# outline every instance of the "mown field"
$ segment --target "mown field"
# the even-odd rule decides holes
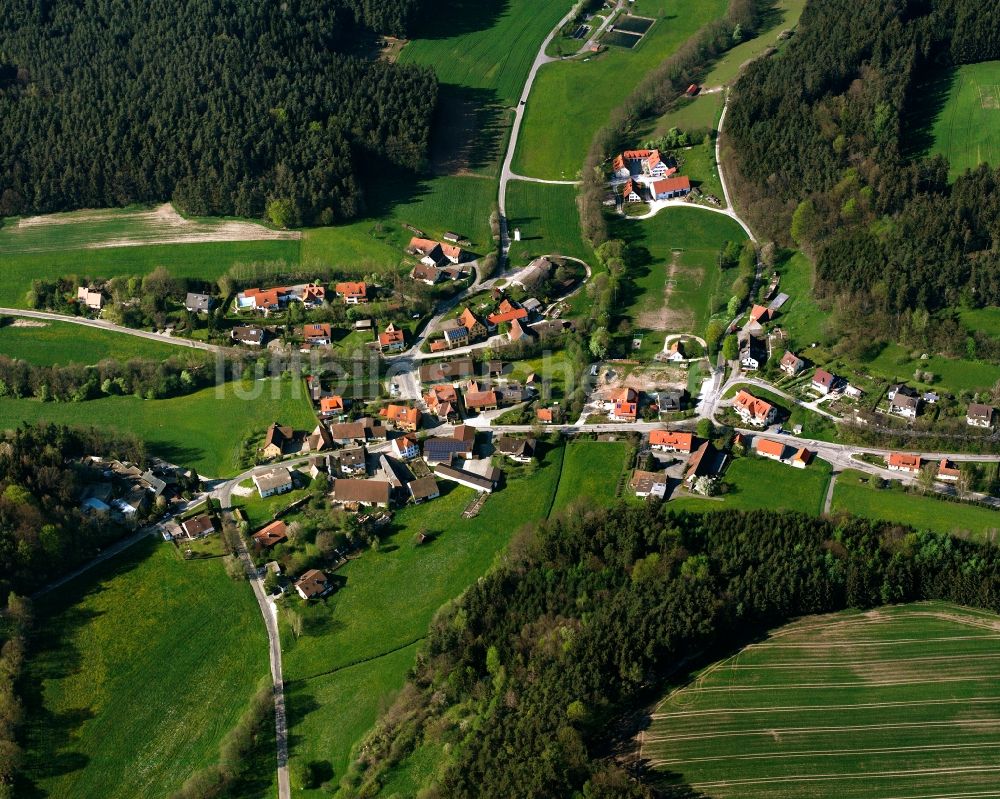
[[[313,429],[316,420],[304,389],[298,381],[266,380],[248,385],[227,383],[218,397],[215,386],[191,394],[163,400],[141,400],[134,397],[110,397],[79,403],[45,403],[32,399],[0,399],[0,429],[12,429],[24,422],[46,421],[76,426],[88,426],[133,433],[146,442],[151,452],[173,462],[196,469],[200,474],[211,477],[227,477],[238,473],[238,460],[243,439],[255,431],[262,435],[271,422],[276,421],[302,429]]]
[[[38,795],[51,799],[165,797],[177,790],[194,771],[218,761],[220,741],[246,709],[253,692],[268,673],[267,638],[250,587],[227,577],[219,560],[182,561],[171,545],[148,539],[37,603],[38,624],[27,669],[26,777],[34,783]],[[273,772],[261,776],[262,784],[246,797],[270,797]]]
[[[552,511],[557,512],[576,502],[580,502],[589,507],[610,506],[616,501],[616,489],[620,475],[627,466],[626,459],[631,445],[627,442],[611,442],[579,440],[567,444],[562,473]]]
[[[636,331],[666,331],[672,333],[688,332],[702,335],[713,312],[713,301],[722,278],[718,265],[719,252],[727,240],[743,242],[747,236],[736,222],[726,216],[696,208],[670,207],[648,220],[623,222],[613,235],[624,236],[641,256],[642,263],[632,270],[619,293],[617,313],[630,319]]]
[[[789,298],[780,310],[777,324],[787,331],[790,337],[788,344],[789,348],[799,351],[824,338],[824,326],[827,316],[818,306],[813,298],[814,267],[807,257],[799,252],[784,251],[777,260],[776,269],[781,275],[778,292],[787,294]]]
[[[960,311],[960,318],[963,324],[970,330],[981,331],[993,337],[1000,338],[1000,307],[985,307],[976,309],[964,309]]]
[[[49,365],[75,363],[95,364],[105,359],[127,360],[133,358],[163,359],[173,356],[191,357],[194,352],[188,348],[159,343],[134,336],[85,327],[77,324],[57,322],[32,322],[30,326],[15,326],[11,324],[0,326],[0,354],[41,365]]]
[[[325,603],[330,615],[322,629],[296,640],[285,624],[282,630],[285,676],[288,682],[290,727],[293,757],[330,762],[337,780],[347,767],[351,748],[371,726],[402,684],[415,656],[415,643],[422,639],[436,610],[487,570],[497,554],[521,526],[545,516],[553,500],[563,463],[563,447],[551,448],[531,476],[514,479],[488,500],[477,518],[465,519],[460,514],[475,496],[471,490],[440,482],[443,496],[419,506],[408,507],[395,515],[393,535],[384,540],[379,550],[366,553],[337,572],[347,583]],[[432,535],[433,541],[417,547],[413,538],[422,531]]]
[[[704,24],[720,17],[726,9],[725,0],[706,0],[695,4],[682,0],[644,0],[632,10],[637,14],[657,19],[638,45],[631,49],[612,47],[605,53],[583,59],[550,63],[540,68],[527,103],[513,164],[516,173],[528,176],[549,179],[574,179],[581,168],[592,139],[597,130],[608,121],[611,111],[623,102],[645,75],[675,50]]]
[[[655,707],[649,727],[642,734],[641,758],[660,774],[664,795],[769,799],[812,797],[852,799],[989,796],[995,792],[1000,701],[994,689],[1000,674],[1000,617],[941,603],[923,603],[801,619],[702,671],[691,684],[671,693]]]
[[[853,470],[845,470],[838,478],[834,488],[832,509],[874,519],[890,521],[947,534],[953,534],[978,540],[996,540],[1000,531],[1000,512],[984,507],[941,500],[934,497],[905,492],[899,487],[878,490],[870,481],[870,475]]]
[[[683,131],[705,130],[716,130],[724,104],[724,94],[720,92],[710,94],[701,94],[692,99],[683,99],[679,101],[677,108],[665,114],[657,120],[652,136],[657,137],[663,135],[673,127]]]
[[[582,241],[576,199],[576,187],[568,185],[547,185],[514,180],[508,184],[506,207],[511,238],[510,260],[513,266],[521,266],[538,256],[548,254],[561,254],[576,257],[592,265],[594,261],[593,251]],[[521,230],[521,242],[513,241],[514,228]]]
[[[955,178],[967,169],[975,167],[984,162],[997,166],[1000,162],[1000,61],[991,61],[944,70],[931,81],[923,86],[917,101],[913,105],[913,112],[925,124],[915,130],[914,147],[922,154],[942,154],[950,161],[950,178]],[[938,111],[928,120],[927,108]]]

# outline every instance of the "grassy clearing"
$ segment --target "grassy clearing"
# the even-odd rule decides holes
[[[996,383],[998,376],[997,366],[982,362],[948,358],[935,355],[923,361],[920,357],[921,353],[912,353],[899,344],[889,344],[883,348],[873,360],[868,361],[864,364],[870,371],[884,375],[888,379],[912,380],[914,370],[929,371],[939,378],[934,384],[939,391],[943,387],[954,391],[968,390],[975,391],[988,389]]]
[[[719,252],[726,240],[744,241],[746,235],[736,222],[725,216],[696,208],[670,207],[648,220],[625,222],[615,234],[624,236],[640,252],[646,251],[645,263],[633,269],[619,294],[619,313],[631,319],[636,332],[666,331],[671,333],[688,332],[702,335],[714,310],[713,303],[721,277],[717,262]]]
[[[104,564],[38,604],[39,628],[34,635],[27,684],[38,692],[29,696],[26,774],[49,799],[101,796],[107,799],[170,795],[196,770],[218,760],[218,743],[246,708],[252,693],[268,671],[266,635],[248,585],[228,579],[218,559],[184,562],[175,556],[172,545],[149,540]],[[271,789],[269,780],[254,796],[267,796]]]
[[[50,365],[76,363],[95,364],[105,359],[127,360],[133,358],[144,358],[161,360],[174,355],[190,357],[190,349],[155,342],[134,336],[90,328],[75,324],[58,322],[46,322],[36,326],[14,326],[9,324],[0,327],[0,354],[41,365]]]
[[[290,724],[294,758],[330,760],[337,779],[345,772],[351,746],[369,728],[393,691],[400,689],[415,652],[412,644],[424,636],[435,611],[488,569],[513,532],[530,521],[544,518],[554,497],[563,459],[563,447],[550,449],[533,475],[513,480],[488,500],[477,518],[465,520],[460,514],[475,496],[471,490],[440,483],[444,496],[422,505],[404,509],[395,516],[394,531],[377,552],[366,553],[337,572],[348,582],[326,602],[330,619],[322,632],[297,639],[283,633],[285,675],[291,690]],[[414,537],[423,530],[435,537],[430,544],[414,546]]]
[[[724,96],[722,92],[708,94],[702,94],[690,99],[685,98],[679,101],[678,107],[665,114],[657,120],[652,137],[658,137],[663,135],[672,128],[676,128],[682,131],[701,130],[700,129],[716,130],[724,104]]]
[[[15,428],[22,422],[46,421],[76,426],[93,426],[133,433],[146,442],[152,452],[170,461],[196,469],[202,475],[213,477],[231,476],[239,472],[238,459],[244,438],[254,432],[262,434],[268,425],[276,420],[300,429],[312,429],[317,422],[300,381],[269,380],[256,382],[246,389],[241,384],[229,383],[220,389],[207,388],[189,395],[163,400],[140,400],[134,397],[110,397],[79,403],[45,403],[32,399],[0,399],[0,429]]]
[[[984,162],[994,165],[1000,164],[1000,61],[990,61],[943,70],[923,86],[913,107],[914,120],[922,123],[913,127],[911,146],[916,154],[940,154],[948,158],[951,167],[950,175],[953,180],[967,169],[973,168]]]
[[[776,269],[781,276],[778,291],[789,295],[789,300],[781,307],[777,323],[789,334],[788,347],[798,352],[811,344],[823,340],[825,322],[828,315],[818,307],[813,298],[814,267],[807,257],[799,252],[784,251],[777,260]]]
[[[542,357],[511,362],[512,369],[509,378],[523,382],[530,374],[535,373],[540,377],[543,387],[547,386],[548,394],[539,389],[546,400],[563,401],[572,390],[567,390],[567,386],[572,386],[577,378],[572,365],[564,350],[559,350]]]
[[[1000,338],[1000,307],[987,307],[976,309],[964,309],[960,311],[960,319],[967,329],[974,331],[981,331],[991,336]]]
[[[623,101],[646,74],[673,52],[704,24],[721,16],[726,8],[725,0],[708,0],[694,4],[680,0],[645,0],[633,11],[640,15],[656,18],[656,22],[634,49],[612,47],[606,52],[587,59],[550,63],[540,69],[528,100],[514,160],[514,168],[519,174],[548,179],[574,179],[581,167],[594,134],[608,119],[611,111]]]
[[[995,730],[1000,714],[992,689],[1000,675],[995,616],[942,603],[922,603],[804,618],[702,671],[690,685],[669,694],[653,711],[651,725],[643,734],[642,756],[662,774],[664,794],[775,799],[809,796],[860,799],[887,796],[981,795],[981,789],[995,785]]]
[[[627,466],[626,459],[631,445],[626,442],[610,442],[579,440],[567,445],[563,469],[553,507],[553,512],[558,512],[578,500],[592,507],[611,505],[615,502],[618,477]]]
[[[576,187],[568,185],[548,185],[513,180],[508,186],[507,203],[508,221],[512,234],[515,228],[520,229],[522,238],[520,242],[512,241],[510,256],[512,264],[516,266],[525,264],[536,256],[554,253],[572,256],[593,264],[594,260],[593,252],[582,240],[576,203]]]
[[[1000,530],[1000,515],[997,511],[972,505],[962,504],[904,492],[898,485],[890,489],[877,489],[869,480],[869,474],[847,469],[838,479],[834,489],[833,510],[845,511],[860,516],[911,525],[920,529],[927,529],[946,534],[955,534],[980,540],[994,540]]]
[[[690,178],[692,186],[700,189],[704,194],[713,195],[719,199],[721,207],[725,207],[725,200],[715,156],[714,141],[711,148],[707,148],[701,144],[681,150],[677,153],[683,160],[681,172]]]

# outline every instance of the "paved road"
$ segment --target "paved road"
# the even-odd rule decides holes
[[[119,333],[167,344],[212,352],[233,352],[228,348],[184,338],[174,337],[167,334],[135,329],[118,325],[108,321],[99,319],[91,319],[53,312],[17,309],[0,307],[0,315],[70,323],[92,328]]]

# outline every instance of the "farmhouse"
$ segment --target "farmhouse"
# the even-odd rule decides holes
[[[554,263],[545,257],[539,257],[534,260],[512,280],[512,285],[519,286],[527,292],[534,292],[547,281],[551,278],[555,271],[556,267]]]
[[[413,435],[408,434],[395,438],[392,442],[392,448],[397,457],[403,460],[409,460],[419,456],[419,447],[416,439]]]
[[[379,415],[394,425],[396,429],[402,430],[408,432],[414,432],[420,427],[420,412],[418,408],[399,405],[391,404],[379,410]]]
[[[422,262],[415,265],[410,274],[411,279],[433,286],[442,279],[443,273],[435,266],[426,264]]]
[[[188,292],[185,299],[185,309],[192,313],[200,313],[210,311],[213,303],[213,299],[210,295],[198,293]]]
[[[532,461],[535,453],[536,443],[534,439],[530,438],[517,438],[510,436],[501,436],[497,441],[495,448],[498,453],[520,463],[528,463]]]
[[[613,421],[628,422],[633,422],[637,420],[639,396],[635,389],[628,387],[624,387],[612,393],[608,403],[609,413],[609,419]]]
[[[504,299],[500,303],[496,311],[488,316],[487,320],[490,325],[495,327],[497,325],[527,318],[528,312],[508,299]]]
[[[339,395],[330,395],[320,398],[320,414],[322,418],[327,419],[342,416],[345,412],[345,403],[343,397]]]
[[[642,149],[638,150],[627,150],[613,159],[613,173],[619,177],[628,177],[632,175],[646,175],[650,177],[663,177],[669,174],[670,169],[661,158],[658,149]]]
[[[745,369],[752,370],[756,370],[762,367],[766,362],[768,357],[766,344],[763,339],[754,336],[748,333],[741,333],[739,339],[740,348],[739,357],[741,366]]]
[[[755,397],[744,390],[740,390],[734,401],[734,409],[744,422],[759,427],[765,427],[774,422],[777,414],[776,407],[761,399]]]
[[[458,320],[468,331],[470,339],[474,340],[478,340],[486,337],[488,331],[485,325],[467,306],[459,316]]]
[[[639,183],[630,179],[624,184],[623,191],[623,198],[625,202],[634,203],[644,202],[643,192],[645,188]]]
[[[837,378],[829,372],[823,369],[817,369],[812,378],[810,386],[815,391],[824,396],[830,393],[837,383]]]
[[[721,465],[718,453],[710,441],[705,441],[691,456],[688,461],[684,479],[685,485],[692,486],[698,477],[716,474]]]
[[[542,424],[552,424],[558,421],[558,408],[544,408],[540,407],[536,409],[536,419]]]
[[[650,186],[654,199],[659,200],[667,200],[682,197],[688,195],[691,190],[690,178],[684,176],[676,176],[655,181]]]
[[[453,243],[440,243],[433,240],[417,237],[412,237],[409,243],[408,252],[419,258],[421,263],[427,266],[440,266],[448,263],[457,264],[465,260],[468,256],[462,248]]]
[[[332,586],[323,572],[316,569],[311,569],[303,574],[295,584],[296,591],[303,600],[309,600],[315,598],[321,598],[332,590]]]
[[[195,539],[209,535],[215,531],[214,523],[211,517],[207,514],[203,513],[188,519],[181,524],[182,529],[189,539]]]
[[[443,331],[445,349],[453,349],[466,346],[471,343],[469,331],[458,319],[451,319],[442,323],[442,333]]]
[[[264,471],[254,472],[252,479],[262,499],[266,497],[291,491],[294,485],[290,471],[286,468],[278,466]]]
[[[416,504],[436,498],[440,496],[440,491],[435,479],[431,474],[414,480],[407,484],[407,488],[414,503]]]
[[[241,311],[254,311],[263,313],[265,316],[282,309],[290,302],[294,301],[299,302],[306,308],[317,308],[325,302],[325,289],[318,284],[308,283],[291,286],[275,287],[268,289],[251,288],[239,293],[236,299],[236,310]]]
[[[967,424],[971,426],[990,428],[992,427],[996,410],[991,406],[985,404],[973,403],[968,406],[967,413]]]
[[[483,493],[492,493],[498,483],[501,471],[491,466],[486,462],[476,471],[469,470],[469,465],[475,462],[465,461],[462,468],[457,468],[441,463],[436,464],[434,468],[434,474],[442,479],[457,483]]]
[[[940,460],[936,475],[936,479],[947,482],[957,482],[961,474],[961,470],[946,458]]]
[[[89,309],[95,311],[100,311],[103,305],[103,296],[101,290],[80,286],[77,292],[77,301]]]
[[[758,304],[754,304],[751,309],[750,316],[751,321],[761,325],[765,324],[772,320],[772,313],[768,307]]]
[[[783,443],[768,439],[758,437],[755,441],[755,451],[758,456],[775,460],[780,462],[784,460],[784,455],[786,447]]]
[[[918,415],[921,401],[919,394],[913,389],[903,384],[897,384],[889,388],[887,393],[889,412],[907,418],[914,419]]]
[[[635,469],[629,484],[636,497],[643,498],[653,497],[661,499],[666,496],[667,480],[665,474],[660,472],[653,472]]]
[[[424,442],[424,456],[428,463],[451,463],[455,456],[460,456],[467,459],[472,458],[475,446],[475,429],[467,425],[460,425],[454,428],[452,436],[438,436],[427,438]]]
[[[447,421],[453,418],[457,419],[459,415],[458,410],[458,393],[456,388],[449,384],[435,385],[430,389],[429,393],[424,396],[424,400],[429,412],[436,416],[440,421]]]
[[[261,346],[265,338],[265,332],[263,328],[255,326],[235,326],[230,332],[230,336],[233,341],[239,344],[250,346]]]
[[[792,466],[796,468],[806,468],[809,464],[815,454],[803,446],[794,454],[791,460]]]
[[[353,282],[349,281],[337,283],[335,289],[337,296],[342,298],[345,304],[352,305],[363,304],[368,302],[368,288],[366,282]]]
[[[356,446],[358,447],[344,448],[337,453],[339,469],[341,473],[350,476],[354,476],[367,473],[367,453],[364,446]]]
[[[474,362],[469,358],[460,358],[455,360],[421,365],[419,372],[421,383],[438,383],[458,380],[470,377],[475,373]]]
[[[396,327],[393,323],[389,323],[381,334],[379,334],[378,340],[380,349],[383,353],[390,352],[399,352],[405,350],[405,334],[403,330]]]
[[[288,426],[282,426],[275,422],[269,426],[267,431],[262,449],[262,456],[268,459],[280,458],[285,454],[286,450],[292,443],[295,439],[295,433],[294,429]]]
[[[651,449],[662,452],[677,452],[685,454],[691,453],[693,449],[694,437],[692,433],[680,431],[652,430],[649,436],[649,441]]]
[[[536,335],[534,331],[520,320],[515,319],[510,322],[509,338],[511,342],[515,342],[525,338],[532,341]]]
[[[384,480],[364,479],[354,479],[336,478],[334,482],[333,498],[337,503],[363,506],[388,507],[390,496],[390,484]]]
[[[782,357],[780,363],[780,369],[787,374],[793,377],[799,373],[805,368],[805,361],[790,351],[786,351]]]
[[[464,400],[465,406],[469,413],[480,413],[486,411],[497,410],[499,405],[498,397],[496,392],[492,390],[485,391],[469,391],[465,393]]]
[[[327,323],[311,323],[303,325],[302,332],[302,337],[304,342],[318,346],[325,346],[330,344],[332,340],[332,334],[331,325]]]
[[[287,541],[287,526],[284,521],[279,520],[270,523],[260,530],[253,534],[252,538],[254,542],[255,549],[259,552],[270,548],[276,545]]]
[[[892,452],[887,459],[887,468],[892,471],[901,471],[913,474],[918,474],[921,468],[922,460],[920,455]]]

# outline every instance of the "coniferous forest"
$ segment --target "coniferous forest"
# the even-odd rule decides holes
[[[364,208],[364,167],[373,163],[418,170],[424,162],[437,91],[437,80],[429,69],[397,65],[360,56],[376,39],[374,32],[404,34],[419,0],[220,0],[128,0],[3,0],[0,4],[0,216],[170,200],[192,215],[270,216],[281,225],[324,224],[358,215]]]
[[[918,89],[926,78],[956,65],[1000,58],[1000,3],[995,0],[879,0],[859,4],[850,0],[808,2],[794,38],[779,56],[751,63],[734,89],[726,125],[731,138],[730,157],[744,205],[755,226],[780,242],[790,238],[816,260],[818,294],[854,307],[851,316],[870,331],[873,324],[891,329],[899,315],[909,310],[935,311],[962,303],[976,306],[1000,304],[1000,171],[983,165],[950,183],[944,158],[913,158],[912,140],[934,109]]]

